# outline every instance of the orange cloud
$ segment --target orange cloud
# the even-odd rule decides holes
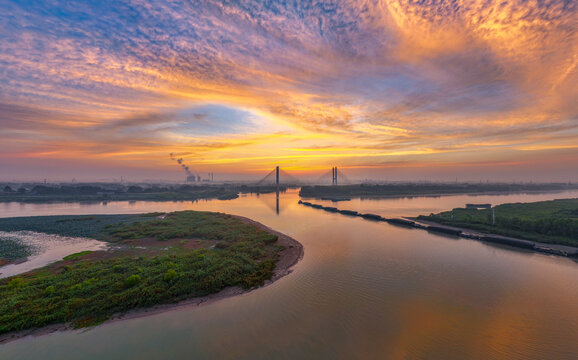
[[[498,162],[501,152],[567,150],[578,140],[577,74],[578,44],[574,8],[565,1],[540,2],[463,0],[456,2],[385,0],[376,2],[350,1],[303,9],[289,5],[272,9],[261,3],[245,9],[233,4],[199,3],[198,8],[174,9],[170,4],[136,1],[134,10],[156,26],[124,22],[115,6],[106,17],[94,17],[85,23],[51,17],[44,12],[14,6],[6,23],[19,31],[8,31],[0,40],[0,64],[9,71],[1,88],[0,107],[1,141],[10,146],[4,157],[75,158],[128,162],[150,160],[151,172],[171,152],[188,152],[191,165],[239,171],[281,163],[299,170],[339,164],[351,167],[407,161],[423,164],[441,160],[457,164],[473,161]],[[251,119],[221,119],[219,110],[196,118],[193,110],[208,104],[246,112]],[[39,29],[59,21],[62,27],[51,32],[25,28],[26,19],[36,19]],[[105,26],[117,30],[106,35],[96,30]],[[90,15],[94,10],[88,5],[80,10]],[[253,126],[243,128],[246,120]]]

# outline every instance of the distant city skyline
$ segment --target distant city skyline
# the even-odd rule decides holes
[[[458,1],[325,1],[286,3],[198,1],[185,3],[164,1],[129,0],[110,2],[26,2],[7,0],[0,4],[0,181],[71,181],[94,181],[124,177],[128,181],[159,179],[178,181],[185,178],[184,170],[169,157],[172,152],[203,177],[211,171],[217,179],[257,180],[277,165],[308,180],[337,166],[353,179],[460,181],[578,181],[578,47],[577,10],[575,2],[562,0],[544,2],[476,0]]]

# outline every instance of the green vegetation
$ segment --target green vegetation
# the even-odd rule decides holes
[[[135,215],[102,215],[80,216],[38,216],[30,217],[0,218],[0,231],[20,231],[25,230],[44,233],[55,234],[63,236],[78,237],[87,237],[102,240],[106,240],[111,237],[108,235],[108,229],[112,227],[120,224],[151,220],[157,218],[160,214],[154,213],[149,214]]]
[[[63,260],[71,260],[79,258],[89,254],[93,253],[93,251],[83,251],[81,252],[75,253],[64,257]]]
[[[177,272],[173,269],[168,269],[164,276],[164,280],[169,282],[173,280],[177,277]]]
[[[111,226],[107,226],[106,230],[112,239],[106,236],[102,239],[112,241],[127,239],[132,239],[153,238],[161,241],[178,238],[186,238],[222,241],[227,246],[238,240],[244,241],[257,236],[259,240],[265,243],[276,242],[276,237],[265,232],[254,233],[254,226],[249,225],[241,226],[238,219],[225,215],[202,212],[186,211],[168,214],[164,219],[156,218],[151,219],[143,218],[143,221],[126,222]]]
[[[350,185],[328,186],[303,186],[300,191],[299,196],[321,198],[321,197],[334,198],[369,197],[390,197],[456,194],[467,194],[522,192],[561,191],[578,188],[576,184],[555,183],[549,184],[509,184],[487,183],[451,183],[447,184],[439,183],[397,183],[395,184],[370,184]]]
[[[141,277],[138,275],[134,274],[127,277],[124,282],[127,287],[131,287],[136,285],[141,282]]]
[[[281,246],[275,244],[278,237],[225,214],[204,212],[185,211],[168,214],[164,219],[157,218],[158,214],[128,215],[110,216],[81,217],[44,217],[28,218],[28,224],[56,232],[63,229],[67,233],[96,234],[96,238],[113,242],[119,246],[120,250],[87,252],[70,255],[65,260],[25,274],[0,280],[0,333],[29,329],[60,323],[71,323],[76,327],[91,326],[107,320],[114,314],[158,304],[164,304],[215,293],[229,286],[240,286],[247,289],[259,286],[272,276]],[[15,218],[0,223],[0,230],[7,226],[20,227],[19,219]],[[80,231],[81,224],[88,226],[96,225],[97,229]]]
[[[437,214],[432,214],[428,216],[420,216],[419,219],[426,220],[448,225],[472,229],[491,233],[527,239],[547,243],[578,246],[578,199],[562,199],[558,200],[527,203],[504,204],[495,207],[495,225],[492,225],[492,209],[486,209],[481,210],[458,208]]]
[[[4,186],[4,190],[0,192],[0,202],[29,202],[34,203],[57,202],[96,202],[119,201],[195,201],[201,199],[212,199],[229,200],[237,198],[239,193],[267,193],[276,191],[278,187],[267,185],[259,185],[251,186],[231,184],[159,185],[144,184],[127,186],[123,184],[98,184],[59,185],[55,184],[46,185],[32,184],[21,184],[17,192],[9,185]],[[281,187],[282,192],[287,188]]]
[[[32,255],[32,250],[29,245],[24,244],[15,237],[8,236],[4,236],[0,235],[0,259],[14,260],[26,257]],[[0,265],[2,262],[0,261]]]
[[[232,190],[219,186],[202,185],[198,186],[184,185],[168,187],[150,186],[139,186],[133,185],[126,187],[119,184],[111,185],[78,185],[74,186],[70,185],[31,185],[20,188],[19,192],[9,191],[0,192],[0,202],[32,202],[36,203],[49,202],[71,202],[82,201],[86,202],[115,201],[192,201],[200,199],[210,199],[229,194]]]

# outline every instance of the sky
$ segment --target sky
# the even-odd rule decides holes
[[[204,177],[212,171],[216,179],[260,179],[277,165],[298,177],[315,179],[335,166],[352,179],[406,180],[578,181],[578,18],[575,0],[529,1],[462,0],[208,1],[97,0],[87,1],[41,0],[0,1],[0,180],[71,180],[151,179],[182,180],[185,172],[170,156],[171,152]]]

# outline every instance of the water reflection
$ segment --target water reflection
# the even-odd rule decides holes
[[[232,213],[252,218],[293,237],[305,245],[305,257],[292,274],[269,286],[239,297],[228,299],[197,308],[188,308],[138,319],[101,326],[85,332],[74,331],[37,338],[28,338],[0,346],[0,359],[58,359],[74,357],[86,359],[167,358],[222,359],[570,359],[578,358],[578,306],[578,265],[569,259],[499,247],[465,239],[455,239],[414,229],[409,229],[326,212],[298,205],[296,190],[279,193],[241,196],[237,200],[158,203],[149,202],[96,204],[87,209],[71,204],[28,205],[21,209],[17,206],[4,207],[1,216],[55,214],[121,213],[191,209]],[[359,199],[339,204],[340,208],[375,213],[388,217],[435,212],[473,202],[499,203],[544,200],[563,197],[578,197],[577,193],[494,196],[473,199],[465,195],[434,198],[392,199]]]
[[[270,208],[276,215],[280,215],[280,214],[283,210],[285,204],[280,199],[280,194],[284,193],[283,192],[278,190],[274,193],[266,194],[255,194],[256,197]],[[271,194],[275,194],[275,196],[273,197],[269,195]]]

